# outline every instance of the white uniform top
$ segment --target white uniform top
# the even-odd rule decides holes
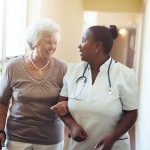
[[[87,64],[86,62],[81,62],[77,64],[71,64],[68,68],[67,72],[64,78],[64,84],[60,94],[62,96],[68,97],[68,107],[71,114],[76,121],[81,125],[88,135],[88,139],[82,142],[77,142],[72,139],[68,139],[67,150],[94,150],[94,146],[99,142],[101,138],[111,132],[117,127],[118,123],[122,117],[123,110],[133,110],[138,108],[137,86],[133,69],[131,69],[113,60],[110,69],[110,79],[112,87],[112,94],[109,94],[108,68],[111,59],[109,59],[100,67],[100,71],[97,76],[93,85],[92,86],[92,81],[90,65],[89,64],[85,72],[85,76],[78,80],[79,77],[83,76],[83,73]],[[114,144],[112,150],[130,150],[130,141],[128,133],[123,134]],[[86,76],[86,83],[84,83]]]

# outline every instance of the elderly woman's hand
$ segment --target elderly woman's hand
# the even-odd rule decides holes
[[[62,101],[60,102],[55,105],[49,108],[51,109],[51,110],[55,112],[61,117],[62,117],[66,116],[69,112],[68,107],[67,108],[68,101]]]

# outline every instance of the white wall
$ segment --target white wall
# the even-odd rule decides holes
[[[146,1],[145,2],[145,7],[143,12],[144,14],[143,31],[142,42],[141,55],[142,53],[141,63],[141,68],[139,68],[139,72],[141,72],[140,77],[140,111],[138,125],[138,143],[137,150],[150,150],[150,85],[150,45],[150,27],[149,29],[150,21],[150,1],[148,0]]]
[[[28,0],[28,23],[31,23],[32,20],[37,17],[49,17],[54,20],[60,25],[61,29],[62,37],[57,50],[55,54],[56,57],[59,58],[63,59],[70,62],[75,62],[80,60],[78,46],[80,43],[82,38],[83,22],[83,12],[82,1],[80,0]]]

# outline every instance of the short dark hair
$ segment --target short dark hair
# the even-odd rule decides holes
[[[88,28],[92,33],[94,37],[94,40],[99,41],[101,41],[103,46],[104,52],[105,53],[107,54],[110,53],[111,50],[113,45],[113,40],[117,38],[118,36],[118,31],[116,26],[114,25],[110,25],[110,28],[104,27],[106,26],[92,26]]]

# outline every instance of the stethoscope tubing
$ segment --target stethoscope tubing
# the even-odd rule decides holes
[[[110,77],[110,69],[112,62],[113,59],[111,58],[108,68],[107,72],[108,78],[109,87],[111,88],[112,87]],[[83,75],[79,77],[76,81],[76,85],[77,83],[80,79],[84,78],[84,82],[85,84],[87,80],[87,76],[86,78],[85,73],[87,69],[89,64],[87,62],[87,64],[84,70]]]
[[[87,80],[87,76],[86,78],[85,73],[87,69],[89,64],[87,62],[87,64],[84,70],[83,75],[79,77],[76,81],[76,85],[78,81],[83,78],[85,79],[84,82],[85,84]]]
[[[112,86],[110,76],[110,70],[113,59],[111,58],[107,71],[108,82],[109,86],[109,95],[113,94],[112,93]],[[80,79],[84,79],[84,84],[83,88],[84,87],[87,81],[87,77],[85,75],[87,69],[89,64],[87,63],[83,72],[82,76],[80,76],[76,81],[76,85]],[[80,93],[80,95],[83,89],[82,87],[82,89]],[[114,62],[117,63],[117,61]],[[76,91],[76,90],[75,89],[75,91]]]
[[[110,89],[112,87],[110,77],[110,67],[112,63],[112,57],[111,60],[109,64],[107,72],[109,85]]]

